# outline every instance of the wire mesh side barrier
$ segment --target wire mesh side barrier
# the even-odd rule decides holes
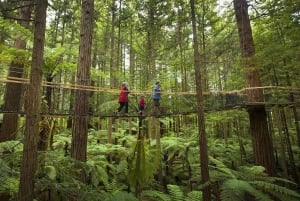
[[[237,108],[242,108],[255,105],[275,106],[273,105],[291,106],[293,105],[298,107],[300,104],[300,89],[295,89],[284,87],[272,87],[268,86],[266,87],[260,87],[241,89],[243,90],[227,91],[204,92],[203,103],[204,110],[207,111],[223,110]],[[61,88],[67,91],[76,90],[86,90],[96,92],[91,98],[93,103],[97,106],[91,109],[88,115],[93,116],[113,116],[113,112],[118,107],[117,98],[119,91],[118,89],[112,89],[89,86],[80,86],[72,84],[48,83],[43,81],[43,88],[51,87],[54,95],[60,96]],[[197,110],[197,100],[194,92],[162,92],[161,107],[161,113],[166,115],[195,113]],[[132,91],[129,106],[130,112],[133,116],[137,115],[137,101],[140,94],[146,95],[147,101],[145,115],[151,115],[153,106],[151,99],[151,91]],[[70,116],[75,115],[74,111],[68,109],[70,103],[70,99],[64,101],[65,104],[55,108],[51,108],[47,114],[53,115]],[[247,93],[252,90],[263,90],[263,100],[258,102],[250,102],[249,103]],[[0,82],[4,83],[28,84],[28,80],[23,78],[0,78]],[[14,113],[25,114],[24,108],[16,111],[9,111],[2,107],[0,109],[2,113]],[[62,100],[55,97],[53,97],[53,101]],[[100,95],[101,102],[98,100]]]

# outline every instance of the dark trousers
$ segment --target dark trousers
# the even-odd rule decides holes
[[[120,112],[125,105],[125,113],[128,113],[128,102],[119,102],[120,106],[119,104],[118,112]]]
[[[140,111],[144,111],[145,106],[139,105],[139,109]]]
[[[154,106],[159,107],[160,105],[160,99],[153,99],[154,103]]]

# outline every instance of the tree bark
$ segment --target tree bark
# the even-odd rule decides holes
[[[110,85],[113,89],[114,88],[117,86],[116,69],[117,71],[116,60],[115,37],[115,29],[116,13],[116,9],[115,0],[112,1],[111,10],[111,30],[110,37],[111,41],[110,46]]]
[[[155,39],[155,29],[156,31],[155,22],[155,15],[156,9],[153,1],[149,1],[149,7],[147,11],[148,22],[147,23],[147,55],[148,55],[147,59],[148,67],[148,71],[146,80],[148,81],[154,79],[156,76],[156,60]]]
[[[199,146],[200,152],[200,160],[202,183],[207,183],[209,180],[208,155],[207,144],[207,138],[205,128],[205,124],[204,111],[202,85],[203,68],[200,64],[200,57],[197,36],[197,29],[195,9],[195,2],[194,0],[190,0],[191,12],[191,16],[193,35],[194,62],[195,76],[196,83],[197,101],[198,123]],[[211,199],[210,186],[206,185],[203,190],[203,201],[210,201]]]
[[[94,0],[82,0],[81,16],[79,54],[77,70],[76,85],[89,86],[90,82],[91,51],[92,47],[93,20],[94,16]],[[89,92],[85,90],[75,90],[75,99],[74,108],[75,106],[74,117],[72,127],[72,136],[71,153],[71,157],[77,160],[85,162],[86,161],[87,147],[87,140],[89,112]],[[85,175],[83,171],[79,176],[79,179],[83,182],[85,182]]]
[[[0,142],[11,140],[14,140],[16,136],[16,132],[18,128],[18,114],[20,107],[21,94],[22,90],[22,85],[18,83],[7,83],[7,85],[4,97],[5,97],[3,110],[9,113],[4,113],[3,117],[3,121],[0,134]],[[32,10],[32,1],[20,1],[20,5],[21,7],[18,16],[20,20],[18,23],[25,28],[29,29],[30,22],[30,18]],[[18,62],[18,55],[16,55],[16,61],[12,61],[9,68],[9,77],[15,77],[19,78],[23,77],[23,73],[24,65],[23,63]],[[16,38],[14,46],[17,49],[21,49],[26,50],[26,41],[20,37]]]
[[[238,32],[240,40],[241,54],[243,63],[242,64],[245,69],[246,87],[254,88],[247,91],[248,101],[250,103],[254,103],[261,102],[261,105],[253,105],[248,107],[248,111],[250,122],[251,133],[254,153],[256,164],[260,165],[266,168],[266,170],[271,176],[275,175],[275,162],[273,152],[273,144],[272,139],[270,133],[268,129],[267,119],[267,115],[263,104],[264,98],[263,93],[261,89],[254,89],[256,87],[260,87],[261,83],[258,69],[257,68],[257,64],[255,62],[255,51],[254,44],[248,11],[248,6],[246,0],[233,0],[234,7],[237,24]]]
[[[37,146],[39,127],[38,121],[40,120],[39,115],[40,99],[42,79],[42,69],[44,48],[45,34],[46,20],[46,16],[48,1],[46,0],[39,0],[35,6],[34,38],[32,58],[32,67],[30,77],[30,82],[27,96],[25,104],[26,117],[24,142],[23,155],[21,167],[20,181],[19,192],[19,201],[32,201],[34,198],[34,186],[35,174],[37,167]]]

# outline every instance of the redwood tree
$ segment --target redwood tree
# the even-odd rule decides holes
[[[3,109],[7,112],[3,116],[3,121],[0,133],[0,141],[15,140],[16,133],[18,126],[18,112],[20,107],[21,93],[22,85],[18,83],[7,83],[6,87],[4,105]],[[18,15],[18,23],[25,28],[29,29],[30,22],[30,18],[32,10],[32,1],[24,0],[19,2],[20,9]],[[24,66],[23,62],[19,62],[25,60],[20,57],[17,52],[15,58],[11,63],[9,69],[9,77],[15,77],[20,78],[23,76],[23,72]],[[14,47],[17,49],[21,49],[25,50],[26,46],[26,42],[24,38],[20,37],[15,39]]]
[[[77,71],[76,84],[80,86],[90,86],[90,73],[91,59],[92,37],[93,27],[94,5],[94,0],[82,0],[81,17],[80,34],[79,55],[78,60]],[[75,109],[73,118],[72,131],[71,157],[77,160],[85,162],[86,161],[87,147],[88,119],[89,120],[88,112],[89,106],[89,94],[87,90],[81,90],[79,89],[75,91],[75,100],[74,107]],[[81,181],[85,182],[85,176],[83,172],[80,176]]]
[[[240,42],[242,60],[242,64],[245,69],[245,73],[246,87],[250,88],[247,92],[249,106],[248,111],[249,116],[253,148],[256,163],[266,168],[266,171],[271,175],[275,175],[275,162],[273,152],[273,145],[271,136],[268,127],[267,116],[265,108],[263,104],[264,100],[263,91],[255,87],[261,87],[261,83],[259,73],[255,59],[255,51],[254,44],[248,11],[248,5],[246,0],[233,0],[234,8]],[[253,104],[255,103],[262,103],[260,104]]]
[[[39,126],[38,122],[40,120],[39,116],[40,98],[42,82],[42,69],[45,37],[46,17],[47,6],[48,4],[47,0],[38,0],[35,6],[34,36],[33,48],[32,55],[32,66],[30,76],[30,80],[28,92],[26,99],[25,105],[26,117],[24,137],[24,142],[23,155],[21,167],[20,181],[19,192],[19,201],[32,201],[34,198],[34,187],[35,175],[37,167],[37,146]]]
[[[200,56],[198,43],[197,36],[197,29],[195,9],[195,2],[194,0],[190,0],[191,12],[192,27],[193,35],[193,39],[194,61],[195,76],[196,84],[197,100],[197,104],[199,135],[200,160],[201,168],[201,172],[202,182],[206,184],[209,180],[208,155],[207,144],[207,138],[205,128],[205,124],[204,111],[202,85],[203,74],[200,73],[204,71],[200,63]],[[209,185],[206,185],[203,190],[203,201],[211,201],[210,187]]]

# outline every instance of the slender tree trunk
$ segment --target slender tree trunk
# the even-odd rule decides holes
[[[155,39],[155,25],[154,20],[155,16],[155,9],[153,1],[149,1],[148,19],[147,28],[147,39],[148,61],[148,71],[147,76],[148,76],[146,80],[148,81],[154,79],[156,76],[156,58],[155,43],[154,45]]]
[[[160,122],[159,118],[155,118],[153,119],[154,121],[154,129],[156,144],[156,148],[159,154],[157,155],[160,156],[161,156],[162,151],[161,150],[161,141],[160,137],[161,139],[160,128]],[[163,189],[166,190],[166,186],[164,180],[163,171],[161,162],[160,161],[158,168],[158,179],[161,186],[163,186]]]
[[[177,6],[182,8],[178,11],[178,17],[177,26],[178,24],[177,31],[177,41],[179,50],[180,64],[180,72],[182,79],[181,86],[182,90],[180,91],[186,91],[188,90],[187,75],[187,71],[185,63],[184,50],[184,41],[183,26],[184,28],[186,21],[185,23],[182,19],[183,14],[184,16],[184,6],[182,1],[181,1],[179,6]]]
[[[91,51],[92,47],[93,20],[94,18],[94,0],[82,0],[81,14],[80,31],[80,39],[79,56],[78,61],[76,83],[83,86],[89,86],[90,82]],[[75,108],[72,129],[71,157],[77,160],[85,162],[86,161],[87,147],[88,120],[89,118],[88,114],[89,112],[89,92],[85,90],[76,90],[75,95],[75,102],[74,104]],[[86,179],[84,172],[78,177],[84,183]]]
[[[283,129],[281,117],[281,111],[279,110],[283,109],[278,106],[276,107],[275,108],[274,117],[276,121],[278,130],[279,139],[279,150],[280,156],[278,159],[279,164],[281,165],[282,171],[283,176],[287,178],[288,177],[288,173],[286,151],[286,145],[285,147],[286,141],[285,136],[283,133]]]
[[[42,70],[44,47],[45,36],[46,18],[46,14],[48,2],[47,0],[41,0],[36,3],[35,11],[34,34],[34,39],[32,57],[32,67],[31,71],[29,88],[26,100],[25,106],[26,113],[25,132],[24,141],[23,156],[21,166],[20,182],[19,191],[19,201],[32,201],[34,198],[34,186],[35,174],[37,167],[38,163],[37,158],[37,146],[39,127],[38,123],[40,119],[39,117],[40,97],[41,93],[42,75]]]
[[[134,43],[133,44],[134,40],[134,33],[133,31],[134,25],[132,22],[130,25],[130,35],[129,58],[129,65],[130,79],[133,83],[134,84],[133,86],[134,88],[137,84],[135,79],[136,79],[135,74],[136,68],[135,61],[136,63],[135,59],[136,55],[135,57],[135,51],[133,47]],[[139,87],[144,88],[145,84],[144,82],[143,84]]]
[[[111,117],[109,117],[108,122],[108,131],[107,142],[108,144],[112,144],[112,135],[113,129],[112,128],[114,124],[113,123],[114,119]]]
[[[18,83],[7,83],[7,85],[4,97],[5,97],[3,110],[9,113],[4,113],[2,126],[0,132],[0,142],[10,140],[14,140],[16,136],[16,132],[18,128],[18,114],[20,107],[21,94],[22,89],[22,85]],[[30,23],[30,18],[32,11],[32,6],[33,2],[24,0],[25,1],[20,1],[20,10],[18,16],[20,20],[18,23],[25,28],[29,28]],[[16,61],[12,61],[12,62],[9,68],[9,76],[14,77],[21,78],[23,75],[24,64],[18,62],[18,57],[22,57],[20,56],[16,55]],[[16,38],[14,46],[17,49],[21,49],[26,50],[26,41],[20,37]],[[21,62],[24,59],[20,58]]]
[[[195,75],[196,85],[197,99],[198,119],[199,139],[200,159],[201,171],[202,183],[207,183],[209,180],[208,155],[207,144],[207,138],[205,128],[204,108],[203,104],[202,79],[203,73],[202,75],[203,70],[201,65],[200,64],[200,57],[197,36],[197,28],[196,19],[195,6],[195,2],[194,0],[190,0],[191,11],[191,15],[193,34],[193,38],[194,60]],[[203,190],[203,201],[210,201],[211,199],[210,187],[208,184]]]
[[[111,30],[110,37],[111,41],[110,46],[110,85],[113,89],[114,88],[117,86],[116,69],[117,69],[116,62],[116,56],[115,51],[116,53],[115,44],[115,29],[116,13],[116,9],[115,0],[113,0],[111,7]]]
[[[286,146],[289,159],[290,172],[292,177],[296,183],[299,183],[300,180],[297,173],[297,167],[295,163],[293,152],[291,145],[290,137],[289,135],[288,126],[287,124],[285,112],[283,107],[280,106],[279,108],[281,123],[282,121],[282,129],[285,141],[285,144]]]
[[[72,97],[75,97],[75,90],[73,89],[71,89],[70,94],[70,100],[69,109],[70,113],[73,113],[74,111],[74,98]],[[70,115],[67,121],[67,128],[72,128],[73,122],[73,117],[71,116]],[[72,74],[71,83],[74,83],[75,81],[75,75]]]
[[[292,110],[294,117],[294,122],[296,130],[297,138],[297,144],[299,148],[300,146],[300,127],[299,123],[300,119],[298,114],[297,109],[295,105],[292,105]],[[286,72],[286,77],[288,86],[292,86],[289,74],[290,73]],[[292,104],[295,102],[295,98],[293,93],[290,93],[289,96],[289,98]]]
[[[273,144],[271,136],[268,129],[267,116],[265,109],[265,106],[261,104],[262,105],[254,105],[249,107],[248,111],[250,122],[251,133],[252,137],[253,149],[256,163],[266,168],[266,170],[271,176],[275,175],[275,162],[273,152]],[[248,12],[248,6],[246,0],[234,0],[234,7],[241,47],[243,61],[243,65],[245,69],[246,75],[246,87],[260,87],[261,83],[259,73],[257,69],[257,65],[254,58],[255,54],[254,44],[252,36],[252,32]],[[262,90],[258,89],[252,89],[247,91],[248,99],[248,103],[255,102],[263,102],[264,99]]]

